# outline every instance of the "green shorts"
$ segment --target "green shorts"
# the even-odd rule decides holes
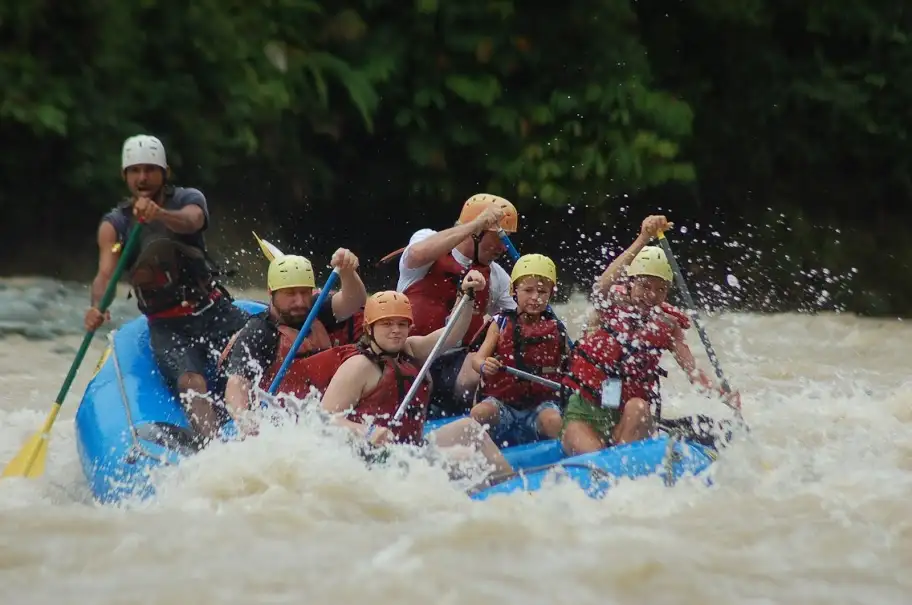
[[[563,432],[569,422],[580,421],[588,424],[608,442],[613,428],[619,423],[621,416],[619,409],[606,409],[588,402],[577,393],[573,393],[568,399],[568,403],[563,415]]]

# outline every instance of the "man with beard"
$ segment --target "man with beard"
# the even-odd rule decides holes
[[[240,425],[250,404],[250,389],[256,380],[264,391],[268,388],[289,352],[317,297],[314,271],[309,260],[301,256],[277,254],[270,264],[267,276],[267,286],[270,297],[269,307],[264,311],[251,317],[241,331],[231,340],[221,357],[228,377],[225,400],[228,412]],[[359,259],[347,249],[341,248],[334,253],[330,265],[339,270],[340,290],[326,299],[307,335],[295,353],[298,360],[334,346],[329,334],[361,309],[367,300],[365,287],[357,272]],[[308,377],[300,376],[296,364],[292,362],[280,391],[297,392],[284,388]]]
[[[108,319],[97,307],[113,274],[126,239],[136,220],[144,223],[136,250],[127,261],[126,271],[140,310],[148,319],[151,346],[158,368],[167,383],[179,398],[198,437],[198,447],[217,434],[220,420],[212,393],[220,391],[217,384],[210,389],[206,376],[228,339],[244,324],[248,315],[233,305],[229,294],[215,279],[217,272],[208,255],[203,235],[209,224],[208,202],[200,190],[173,186],[168,182],[169,170],[164,146],[157,137],[138,134],[126,140],[122,149],[122,175],[132,195],[105,215],[98,229],[99,265],[91,289],[91,303],[83,322],[87,331],[94,331]]]

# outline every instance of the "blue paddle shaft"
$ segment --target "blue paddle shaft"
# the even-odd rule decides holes
[[[302,327],[299,331],[291,349],[288,353],[269,388],[268,393],[271,395],[275,395],[286,373],[288,368],[295,357],[298,349],[305,338],[309,335],[312,325],[330,292],[339,278],[338,270],[334,269],[327,280],[316,301],[313,305]]]
[[[508,235],[503,229],[499,229],[498,234],[501,240],[504,244],[506,248],[509,255],[514,262],[520,258],[520,254],[513,244]]]

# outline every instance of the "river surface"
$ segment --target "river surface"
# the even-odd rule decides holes
[[[368,471],[348,453],[302,425],[265,430],[259,438],[212,448],[161,478],[157,500],[114,507],[93,504],[80,469],[74,440],[73,415],[105,340],[97,336],[53,431],[47,470],[40,480],[0,480],[0,602],[19,605],[32,603],[151,604],[306,603],[316,605],[505,603],[510,604],[854,604],[912,604],[912,390],[907,360],[912,326],[901,321],[859,319],[851,315],[781,315],[724,315],[707,319],[708,330],[732,383],[743,392],[744,415],[753,433],[726,451],[712,469],[713,488],[688,479],[669,490],[657,479],[621,481],[604,501],[591,501],[570,485],[556,485],[540,493],[473,502],[447,482],[442,470],[416,463],[408,471]],[[81,339],[75,334],[26,334],[14,328],[0,342],[0,456],[4,465],[44,420]],[[669,359],[665,414],[701,412],[727,417],[725,406],[693,393]],[[708,367],[695,331],[688,336],[703,368]],[[558,311],[578,322],[582,305],[573,304]]]

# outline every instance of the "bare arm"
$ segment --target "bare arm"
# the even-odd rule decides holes
[[[491,322],[484,340],[477,352],[473,354],[472,361],[472,366],[475,371],[481,373],[481,367],[487,358],[493,356],[500,336],[500,330],[496,322]]]
[[[225,401],[228,412],[235,421],[239,420],[249,408],[249,395],[251,387],[251,382],[244,377],[239,375],[230,375],[227,381],[225,395]]]
[[[91,286],[91,307],[97,307],[112,277],[119,259],[119,252],[114,252],[114,247],[117,243],[117,232],[111,223],[104,221],[98,228],[97,241],[99,249],[99,259],[97,272]]]
[[[168,228],[176,233],[185,234],[191,234],[202,230],[205,224],[205,216],[201,207],[194,204],[190,204],[178,210],[172,210],[160,209],[155,216],[155,220],[162,222]]]
[[[469,223],[458,225],[436,233],[409,247],[405,260],[405,265],[409,270],[431,264],[439,258],[448,253],[465,239],[473,235],[482,228],[482,224],[476,220]]]
[[[685,373],[691,383],[693,383],[697,372],[697,368],[695,359],[689,347],[686,343],[683,330],[677,326],[672,337],[673,342],[673,346],[671,351],[675,360],[679,366]]]
[[[331,302],[333,314],[336,319],[341,321],[349,318],[362,308],[366,302],[367,298],[366,289],[360,277],[356,271],[339,271],[341,286],[340,291],[336,292],[332,297]]]
[[[595,288],[595,293],[604,296],[608,296],[610,287],[620,278],[622,272],[632,261],[635,256],[646,246],[649,241],[650,237],[640,234],[636,239],[632,245],[614,259],[598,279]]]
[[[333,416],[331,423],[343,426],[364,438],[369,426],[344,418],[345,413],[357,407],[363,392],[367,377],[371,376],[370,371],[373,367],[372,363],[364,356],[358,355],[347,360],[343,363],[333,377],[322,398],[321,405],[323,411]]]
[[[598,279],[594,287],[594,294],[606,298],[609,294],[609,289],[619,278],[623,269],[630,265],[634,258],[648,243],[652,238],[657,236],[658,232],[670,229],[673,225],[662,215],[650,215],[645,218],[641,225],[640,233],[632,245],[614,260]]]

